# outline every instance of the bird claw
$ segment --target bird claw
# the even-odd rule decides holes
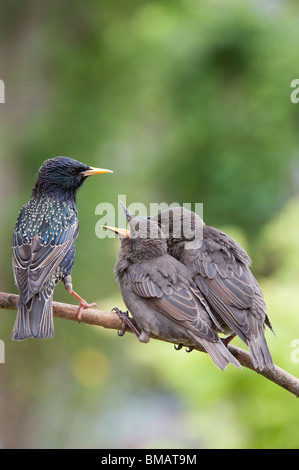
[[[128,311],[124,312],[123,312],[116,307],[111,310],[115,312],[116,312],[119,317],[122,321],[122,328],[121,330],[117,332],[118,336],[122,336],[125,334],[126,330],[126,329],[128,326],[131,330],[137,337],[139,340],[140,335],[139,331],[137,329],[130,319]]]
[[[175,350],[177,350],[177,351],[181,349],[182,349],[183,345],[184,344],[177,344],[179,345],[174,345]],[[190,346],[189,348],[185,348],[186,352],[189,353],[194,349],[194,346]]]
[[[77,316],[79,324],[81,322],[83,310],[87,308],[95,307],[98,308],[97,304],[95,302],[91,303],[87,303],[84,299],[81,299],[78,308],[78,316]]]
[[[63,281],[65,286],[66,290],[78,300],[79,300],[78,311],[77,318],[79,324],[81,321],[83,309],[93,307],[99,308],[95,302],[89,304],[78,294],[72,289],[71,285],[70,276],[66,276]]]

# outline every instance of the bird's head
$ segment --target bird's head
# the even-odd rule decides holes
[[[134,262],[138,262],[153,258],[167,254],[167,245],[165,236],[156,221],[153,221],[146,218],[134,217],[122,203],[121,203],[127,218],[129,225],[129,230],[106,226],[103,227],[118,234],[121,241],[121,248],[126,254],[127,258]]]
[[[157,222],[159,226],[167,238],[169,246],[182,241],[187,242],[191,242],[195,241],[195,245],[192,244],[190,247],[194,247],[202,242],[203,224],[204,226],[203,220],[195,213],[183,207],[174,207],[163,211],[150,219]]]
[[[38,172],[36,182],[32,194],[34,196],[42,194],[53,195],[67,200],[75,198],[76,192],[88,176],[93,175],[107,173],[112,173],[112,171],[104,169],[91,167],[71,158],[61,156],[46,160],[39,170]]]

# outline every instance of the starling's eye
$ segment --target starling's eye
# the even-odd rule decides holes
[[[70,171],[71,174],[74,175],[78,174],[78,170],[76,168],[72,168]]]

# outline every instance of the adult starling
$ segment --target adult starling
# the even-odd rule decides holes
[[[192,274],[197,286],[205,297],[211,310],[225,332],[232,333],[227,342],[237,335],[248,345],[255,368],[262,370],[266,367],[273,369],[274,364],[265,339],[264,330],[266,325],[274,332],[268,317],[264,298],[258,283],[250,270],[251,260],[246,252],[241,246],[225,233],[215,228],[205,225],[198,215],[182,207],[177,207],[160,213],[151,220],[157,220],[167,238],[168,252],[186,266]]]
[[[140,342],[148,342],[152,334],[179,344],[183,343],[192,346],[201,345],[210,356],[217,367],[224,370],[230,362],[240,369],[240,365],[220,339],[215,326],[207,310],[206,303],[192,279],[192,275],[184,265],[167,253],[167,247],[166,238],[156,222],[131,217],[129,221],[130,231],[117,228],[105,227],[118,233],[121,244],[117,262],[115,266],[115,274],[120,286],[124,302],[131,313],[140,331],[139,338]]]
[[[80,301],[78,313],[78,320],[80,320],[82,310],[88,306],[95,306],[95,304],[87,304],[72,288],[71,272],[75,259],[75,240],[78,235],[78,215],[76,201],[76,192],[88,176],[103,173],[110,173],[110,170],[93,168],[68,157],[57,157],[45,161],[39,170],[31,198],[28,203],[24,205],[18,216],[13,234],[13,269],[15,281],[19,289],[18,312],[12,334],[12,340],[23,340],[30,337],[47,339],[54,336],[54,329],[52,309],[52,298],[54,289],[57,283],[62,280],[66,289]]]

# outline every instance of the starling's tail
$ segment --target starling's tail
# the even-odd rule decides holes
[[[18,303],[18,312],[11,338],[13,340],[23,340],[31,337],[36,338],[47,339],[54,336],[54,328],[52,308],[52,295],[48,299],[41,294],[37,294],[32,297],[27,304],[23,304],[19,298]]]
[[[200,343],[212,359],[216,366],[224,371],[229,363],[233,364],[237,368],[241,369],[241,366],[238,360],[234,357],[221,340],[214,343],[200,338]]]
[[[270,368],[268,369],[273,370],[275,366],[268,347],[265,337],[263,332],[259,332],[255,335],[252,335],[252,339],[248,340],[248,344],[250,351],[252,361],[255,368],[261,371],[265,368]]]

